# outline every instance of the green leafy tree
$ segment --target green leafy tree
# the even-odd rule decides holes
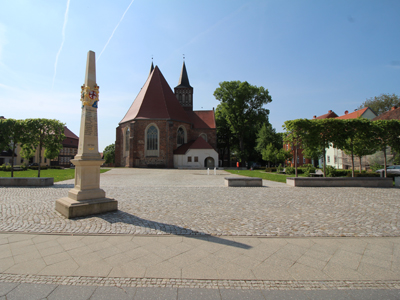
[[[357,119],[341,120],[337,120],[338,124],[342,126],[341,130],[337,131],[335,137],[335,146],[343,151],[351,157],[352,173],[352,177],[355,177],[354,166],[354,156],[358,156],[362,152],[365,147],[366,140],[364,141],[367,135],[364,130],[367,128],[372,129],[369,127],[370,121],[361,117]]]
[[[42,159],[42,148],[49,149],[45,153],[45,157],[51,159],[59,155],[59,151],[62,147],[62,142],[65,138],[64,131],[64,124],[57,120],[47,119],[26,119],[25,124],[26,135],[23,141],[24,147],[29,155],[32,153],[33,149],[37,149],[39,152],[38,173],[38,177],[40,177],[40,166]]]
[[[376,138],[376,144],[378,148],[382,149],[384,158],[385,178],[387,175],[386,169],[387,165],[387,147],[391,147],[394,152],[400,153],[400,134],[399,136],[400,128],[400,120],[377,120],[372,122],[372,131]]]
[[[271,162],[278,163],[278,154],[282,148],[283,142],[282,134],[276,132],[270,123],[264,123],[263,125],[257,134],[256,145],[255,150],[262,155],[263,160],[267,161],[269,168]]]
[[[32,145],[26,144],[24,145],[22,145],[20,153],[21,157],[29,161],[29,160],[35,156],[36,150]]]
[[[268,123],[268,118],[269,110],[263,107],[272,101],[267,89],[251,85],[247,82],[233,81],[228,82],[226,81],[220,83],[214,94],[215,98],[225,105],[223,106],[224,112],[224,116],[231,132],[236,138],[236,153],[242,163],[248,160],[255,147],[256,134],[264,123]]]
[[[106,163],[114,163],[115,161],[115,145],[114,143],[110,145],[109,145],[105,148],[103,152],[104,158]]]
[[[227,121],[227,110],[225,109],[226,103],[221,103],[217,106],[215,114],[217,131],[217,140],[219,156],[223,163],[225,161],[225,157],[227,154],[227,160],[230,164],[231,159],[231,155],[232,149],[235,144],[235,138],[230,129],[230,126]]]
[[[298,177],[297,161],[298,151],[302,146],[303,141],[309,134],[309,124],[310,120],[304,119],[299,119],[295,120],[284,121],[284,128],[286,131],[286,135],[284,141],[289,144],[294,154],[295,173],[295,177]]]
[[[12,155],[11,164],[11,177],[13,177],[14,166],[15,152],[17,148],[18,144],[20,144],[22,139],[24,135],[24,123],[22,120],[8,119],[0,119],[0,150],[11,150]]]
[[[368,99],[357,108],[361,109],[365,107],[369,107],[378,115],[382,114],[384,112],[388,111],[394,106],[400,106],[400,98],[395,94],[389,95],[391,94],[381,94],[380,96],[376,96]]]

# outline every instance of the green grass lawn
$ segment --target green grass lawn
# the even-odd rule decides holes
[[[65,181],[63,180],[73,179],[75,175],[75,169],[48,169],[46,170],[41,170],[40,172],[41,176],[39,177],[52,177],[54,178],[54,182]],[[38,171],[36,170],[28,170],[24,171],[14,171],[14,177],[37,177]],[[0,177],[11,177],[11,172],[9,171],[0,171]],[[108,171],[111,169],[100,169],[100,173],[103,173]]]
[[[295,175],[289,175],[273,173],[267,173],[263,171],[257,170],[249,171],[251,170],[224,170],[232,174],[236,174],[244,176],[253,177],[258,177],[267,180],[286,183],[286,178],[289,177],[295,177]],[[301,177],[304,177],[304,174],[300,174],[297,176]]]

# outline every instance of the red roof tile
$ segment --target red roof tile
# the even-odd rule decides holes
[[[208,110],[206,111],[186,111],[192,123],[194,128],[199,128],[197,129],[204,128],[216,128],[215,117],[214,111],[212,110]]]
[[[157,65],[148,78],[146,82],[123,119],[121,120],[120,124],[136,119],[170,119],[190,123],[190,119],[180,104],[158,67]]]
[[[329,113],[316,117],[316,116],[312,119],[321,119],[334,118],[338,117],[338,115],[332,111],[327,112]]]
[[[383,113],[376,117],[372,119],[372,121],[379,120],[390,120],[395,119],[400,120],[400,108],[396,108],[396,109],[391,110]]]
[[[174,154],[181,154],[181,155],[185,154],[188,150],[193,149],[214,149],[212,146],[201,137],[199,137],[194,141],[192,141],[188,143],[184,144],[176,149],[175,151],[174,149]]]
[[[66,138],[79,139],[78,136],[77,136],[65,126],[64,127],[64,136],[65,134]]]
[[[354,119],[362,116],[369,108],[370,107],[365,107],[365,108],[355,111],[351,113],[350,113],[337,117],[337,119]]]

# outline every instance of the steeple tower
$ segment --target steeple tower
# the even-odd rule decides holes
[[[153,60],[152,61],[149,75],[150,77],[150,75],[154,69]]]
[[[178,85],[174,88],[175,94],[179,102],[185,110],[189,111],[193,111],[193,87],[190,86],[188,77],[185,64],[184,60]]]

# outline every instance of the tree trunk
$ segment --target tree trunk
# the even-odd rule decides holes
[[[387,175],[387,166],[386,168],[387,164],[387,160],[386,151],[386,145],[383,149],[384,159],[384,176],[386,179]]]
[[[323,148],[323,176],[326,177],[326,150],[327,149]]]
[[[40,177],[40,170],[42,157],[41,156],[42,142],[40,142],[39,145],[39,155],[38,170],[38,177]]]
[[[355,177],[354,166],[354,157],[353,150],[351,151],[351,155],[352,169],[352,177]]]
[[[360,170],[360,174],[362,170],[362,158],[360,155],[359,158]]]
[[[295,154],[295,160],[294,158],[295,162],[294,160],[295,168],[295,177],[298,177],[297,166],[297,145],[296,145],[294,150]]]
[[[12,154],[11,169],[11,177],[14,177],[14,166],[15,150],[15,144],[13,141]]]

